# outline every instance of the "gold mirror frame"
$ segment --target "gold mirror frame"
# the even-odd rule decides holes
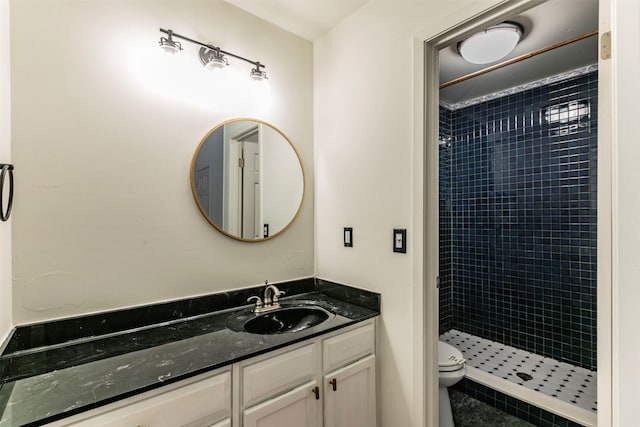
[[[306,175],[301,156],[291,141],[281,130],[267,122],[258,119],[250,118],[233,118],[225,121],[217,125],[207,132],[201,140],[196,149],[191,163],[190,172],[190,178],[192,194],[199,210],[206,220],[217,230],[221,233],[235,240],[253,243],[267,241],[281,234],[288,229],[298,216],[300,212],[306,196]],[[300,173],[302,180],[302,189],[300,199],[293,215],[286,220],[286,224],[266,237],[256,238],[249,238],[240,236],[224,229],[224,225],[216,223],[204,207],[198,194],[197,181],[196,175],[197,171],[197,163],[200,153],[212,134],[230,124],[243,121],[255,123],[257,128],[261,125],[265,126],[276,132],[291,149],[300,168]]]

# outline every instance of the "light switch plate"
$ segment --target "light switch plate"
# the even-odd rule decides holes
[[[407,238],[406,229],[393,229],[393,251],[399,253],[406,253],[406,248]]]
[[[351,227],[345,227],[344,230],[343,234],[344,246],[347,247],[353,247],[353,228]]]

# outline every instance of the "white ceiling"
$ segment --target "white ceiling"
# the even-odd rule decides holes
[[[597,63],[597,37],[593,36],[582,41],[527,59],[523,61],[449,87],[440,91],[441,100],[449,104],[457,103]],[[524,36],[514,51],[501,61],[507,60],[594,30],[598,29],[598,0],[550,0],[536,7],[509,19],[518,23],[524,28]],[[225,0],[228,2],[307,40],[314,41],[369,0]],[[440,51],[440,74],[442,83],[478,70],[484,67],[467,63],[457,54],[456,44]]]
[[[313,41],[322,35],[348,15],[368,1],[369,0],[225,0],[230,3],[305,39]]]
[[[446,103],[453,104],[556,75],[597,63],[598,48],[597,35],[530,58],[523,61],[440,90],[440,99]],[[551,0],[507,20],[521,24],[524,29],[524,36],[512,53],[498,62],[502,62],[598,29],[598,0]],[[457,53],[457,43],[440,51],[440,84],[481,69],[492,64],[476,65],[468,63]]]

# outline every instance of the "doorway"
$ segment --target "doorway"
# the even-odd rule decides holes
[[[259,126],[255,126],[225,139],[224,149],[226,158],[225,167],[225,193],[228,197],[227,210],[225,217],[224,227],[234,235],[247,239],[260,238],[262,233],[261,202],[260,137]]]
[[[439,128],[438,121],[439,98],[438,87],[440,82],[438,64],[439,52],[480,29],[485,28],[493,24],[505,21],[532,8],[541,2],[535,4],[520,2],[520,5],[512,5],[473,20],[431,40],[427,40],[425,48],[426,83],[427,109],[426,123],[427,157],[426,170],[438,170],[438,133],[433,130]],[[611,225],[606,223],[607,219],[598,217],[598,257],[597,297],[597,323],[599,332],[597,349],[598,357],[598,371],[604,372],[603,381],[598,381],[598,425],[608,425],[610,418],[611,386],[610,378],[611,366],[610,354],[611,348],[611,309],[610,277],[605,273],[610,269],[611,253],[606,251],[611,236],[607,233]],[[598,190],[605,187],[610,181],[610,165],[601,166],[601,160],[609,157],[606,153],[602,156],[601,151],[610,149],[606,141],[610,136],[598,129]],[[427,209],[438,209],[438,190],[437,175],[432,173],[427,184]],[[428,336],[431,332],[431,339],[437,342],[439,315],[431,315],[427,321]],[[598,191],[598,208],[611,205],[606,192]],[[438,275],[434,261],[427,260],[427,275],[427,280]],[[427,225],[427,236],[438,235],[437,224],[430,221]],[[433,246],[425,247],[425,254],[434,253],[433,239],[428,238],[424,240]],[[597,109],[600,120],[609,113],[598,105]],[[600,90],[610,83],[605,81],[599,83]],[[437,291],[429,295],[437,300],[438,295]],[[439,309],[432,304],[431,308],[437,313]],[[580,111],[580,104],[578,103],[575,110]]]

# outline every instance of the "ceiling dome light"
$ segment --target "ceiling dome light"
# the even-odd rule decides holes
[[[159,44],[163,50],[167,53],[174,54],[182,50],[181,43],[173,40],[172,37],[173,34],[171,30],[166,31],[169,38],[161,37]]]
[[[229,65],[228,61],[225,56],[220,50],[219,48],[215,49],[209,49],[202,46],[199,50],[199,56],[202,63],[204,67],[210,70],[222,69]]]
[[[474,64],[487,64],[498,60],[508,55],[516,46],[520,40],[523,33],[522,27],[517,24],[505,22],[488,28],[478,33],[459,43],[458,48],[460,55],[468,62]]]

